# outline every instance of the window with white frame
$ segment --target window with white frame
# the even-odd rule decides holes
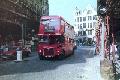
[[[92,20],[92,16],[88,16],[88,20]]]
[[[78,36],[81,36],[82,35],[82,31],[78,31]]]
[[[80,22],[82,22],[82,17],[80,17]]]
[[[93,17],[93,20],[97,20],[97,16],[95,14]]]
[[[79,16],[81,14],[80,10],[79,12]]]
[[[90,30],[90,35],[92,35],[92,30]]]
[[[89,27],[89,22],[88,24],[88,29]]]
[[[83,31],[83,36],[87,35],[86,34],[86,31]]]
[[[86,28],[86,23],[83,23],[83,28]]]
[[[90,20],[92,20],[92,16],[90,16]]]
[[[86,17],[83,17],[83,21],[86,21]]]
[[[77,17],[78,16],[78,12],[76,12]]]
[[[80,24],[80,29],[82,29],[82,24]]]
[[[79,23],[78,25],[78,30],[79,28]]]
[[[92,35],[92,30],[88,30],[88,35]]]
[[[89,29],[88,31],[88,36],[89,34]]]
[[[90,28],[92,28],[92,23],[90,23]]]
[[[79,17],[77,17],[77,22],[79,22]]]
[[[93,22],[93,28],[97,27],[96,26],[96,22]]]

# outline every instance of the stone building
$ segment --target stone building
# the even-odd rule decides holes
[[[97,13],[95,9],[90,5],[88,5],[84,10],[80,10],[76,7],[74,14],[75,22],[75,31],[78,38],[82,41],[87,39],[88,41],[88,39],[96,41],[95,40],[95,32],[97,20]]]

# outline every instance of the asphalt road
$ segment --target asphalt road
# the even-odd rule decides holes
[[[99,57],[94,55],[94,47],[89,47],[86,46],[82,47],[78,47],[76,51],[75,50],[75,54],[68,57],[63,60],[39,60],[39,59],[36,53],[31,54],[31,56],[25,60],[21,62],[15,63],[17,62],[12,61],[1,63],[0,64],[0,80],[100,80],[99,73]]]

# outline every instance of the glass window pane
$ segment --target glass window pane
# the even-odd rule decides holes
[[[83,28],[86,28],[86,23],[83,23]]]

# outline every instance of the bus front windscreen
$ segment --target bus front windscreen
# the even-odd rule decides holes
[[[62,43],[64,42],[64,37],[62,36],[57,36],[59,35],[55,36],[49,36],[43,35],[45,36],[40,36],[39,39],[39,43],[51,44]]]
[[[49,39],[48,36],[40,36],[39,39],[39,43],[49,43]]]

